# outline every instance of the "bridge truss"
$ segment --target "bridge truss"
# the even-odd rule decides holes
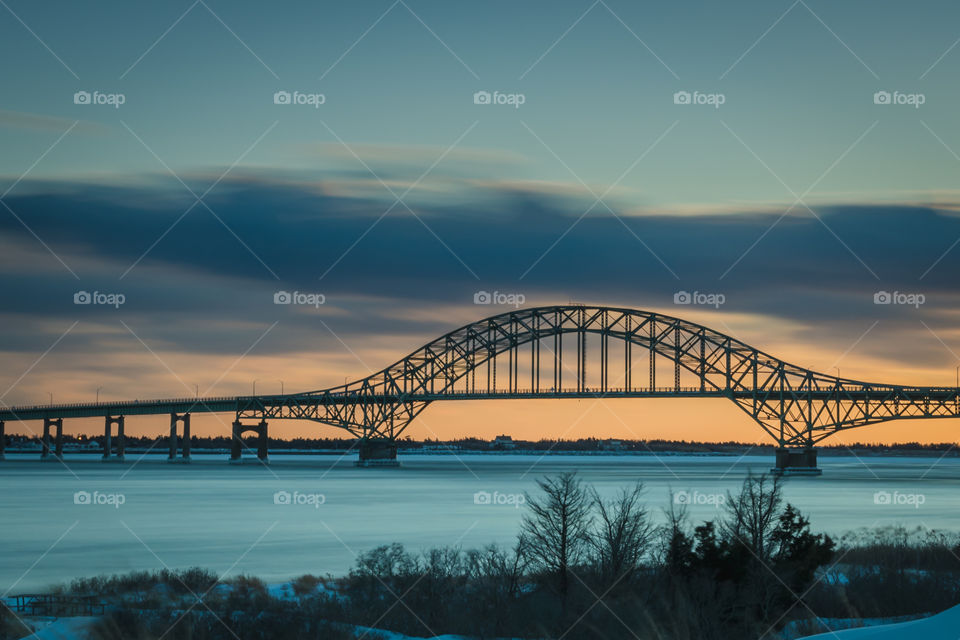
[[[566,305],[513,310],[463,326],[436,339],[397,362],[365,378],[332,388],[290,395],[239,397],[236,406],[238,419],[307,419],[340,427],[365,440],[395,440],[430,403],[441,400],[551,398],[725,397],[733,401],[782,447],[810,447],[838,431],[894,419],[960,417],[960,389],[952,387],[918,387],[864,382],[828,375],[792,365],[715,330],[671,316],[623,308]]]

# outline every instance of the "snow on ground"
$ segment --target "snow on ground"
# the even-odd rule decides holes
[[[34,630],[34,634],[29,636],[29,640],[87,640],[89,636],[89,628],[98,619],[94,617],[62,617],[57,619],[45,618],[35,618],[27,620]],[[400,633],[358,626],[354,626],[355,636],[387,640],[473,640],[467,636],[453,635],[443,635],[424,638],[417,636],[408,636]]]
[[[920,638],[924,640],[956,640],[960,631],[960,604],[939,614],[925,618],[904,622],[838,630],[812,636],[805,636],[803,640],[912,640]],[[97,618],[89,617],[63,617],[52,620],[48,619],[30,619],[36,633],[29,638],[39,640],[84,640],[88,638],[88,630]],[[375,637],[387,640],[470,640],[468,636],[452,635],[444,635],[425,638],[418,636],[408,636],[400,633],[356,626],[355,633],[358,638],[370,633],[367,637]],[[855,620],[842,621],[847,624],[859,622]]]
[[[358,638],[370,634],[365,637],[370,638],[374,637],[379,639],[388,640],[475,640],[469,636],[453,635],[447,634],[426,638],[418,636],[408,636],[400,633],[375,629],[359,626],[355,626],[355,632]],[[512,639],[515,640],[523,640],[521,639]]]
[[[34,627],[34,634],[29,636],[30,640],[83,640],[89,637],[88,633],[89,627],[98,619],[93,617],[61,617],[48,622],[35,619],[29,621]]]
[[[267,591],[270,596],[279,600],[296,600],[299,598],[295,594],[292,580],[287,582],[266,584]],[[320,581],[313,589],[313,593],[318,594],[324,593],[337,598],[343,599],[336,589],[325,582]]]
[[[849,629],[808,636],[806,640],[912,640],[921,638],[925,640],[956,640],[960,634],[960,604],[938,614],[925,618],[899,623]]]

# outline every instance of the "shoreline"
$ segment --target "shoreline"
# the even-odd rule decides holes
[[[680,449],[612,451],[608,450],[530,449],[488,450],[447,447],[426,449],[419,448],[397,449],[400,456],[587,456],[596,457],[656,457],[660,456],[719,457],[773,456],[775,449],[772,445],[759,445],[755,447],[722,451],[685,450]],[[946,451],[935,449],[884,449],[831,447],[817,449],[818,457],[929,458],[960,457],[960,448]],[[356,453],[356,449],[268,449],[268,456],[350,456]],[[127,455],[164,457],[168,455],[167,450],[135,448],[127,447]],[[100,451],[64,447],[64,453],[72,456],[93,457],[103,456]],[[192,453],[196,455],[230,455],[230,450],[226,448],[206,449],[193,447]],[[8,447],[5,454],[28,455],[40,455],[41,448],[14,448]]]

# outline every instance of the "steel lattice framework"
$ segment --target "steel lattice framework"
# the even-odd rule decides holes
[[[823,374],[790,364],[705,326],[662,314],[622,308],[569,305],[515,310],[480,320],[439,337],[394,364],[363,379],[329,389],[286,396],[239,398],[238,416],[259,419],[287,418],[313,420],[342,427],[361,437],[395,439],[430,402],[442,400],[523,398],[720,397],[730,398],[782,446],[811,446],[840,430],[901,418],[960,417],[960,390],[952,387],[914,387],[864,382]],[[588,362],[595,367],[594,384],[589,384]],[[645,375],[640,386],[634,375],[639,367]],[[591,348],[599,358],[587,359]],[[666,374],[668,385],[657,383]]]
[[[789,364],[729,336],[695,323],[657,313],[623,308],[565,305],[513,310],[478,321],[445,334],[384,369],[359,380],[328,389],[292,394],[13,407],[0,410],[0,420],[53,419],[72,417],[201,412],[235,412],[238,420],[305,419],[340,427],[365,440],[396,439],[430,402],[448,400],[563,398],[722,397],[732,400],[783,447],[810,447],[837,431],[896,419],[960,417],[960,389],[952,387],[918,387],[864,382],[825,374]]]

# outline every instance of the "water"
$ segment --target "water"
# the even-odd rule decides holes
[[[451,543],[473,548],[492,542],[512,544],[521,518],[517,495],[534,489],[537,476],[575,469],[605,496],[637,480],[643,480],[651,512],[661,519],[671,490],[688,501],[693,522],[717,517],[718,495],[737,488],[749,470],[762,473],[772,465],[769,457],[635,456],[405,455],[402,468],[355,468],[353,456],[275,456],[271,465],[226,465],[223,455],[197,455],[191,465],[172,465],[153,455],[135,464],[104,464],[96,456],[68,455],[66,462],[38,462],[35,455],[10,454],[0,465],[0,592],[24,593],[76,577],[133,570],[200,566],[231,575],[245,572],[275,583],[305,573],[340,575],[350,569],[356,554],[382,544],[399,541],[414,550]],[[810,517],[814,530],[838,534],[857,528],[894,524],[960,530],[960,459],[821,457],[822,477],[789,478],[784,495]],[[92,504],[76,504],[75,492],[89,492]]]

